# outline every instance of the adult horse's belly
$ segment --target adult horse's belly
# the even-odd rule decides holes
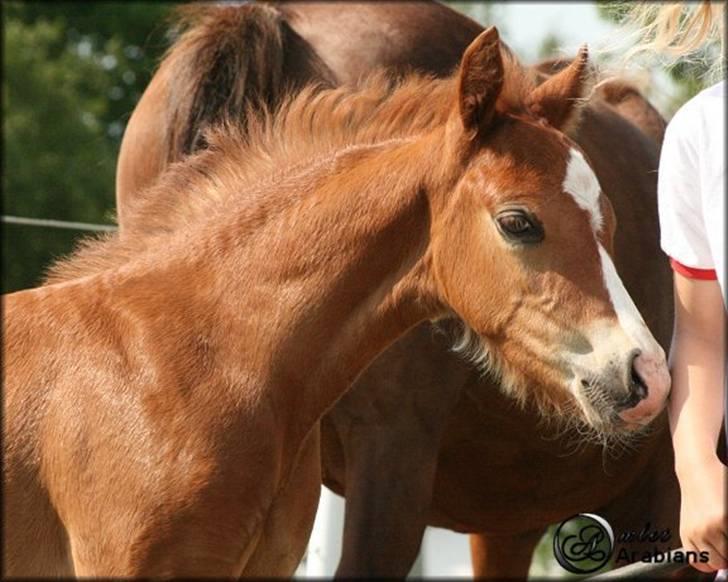
[[[652,455],[644,447],[652,449],[665,439],[651,438],[636,452],[605,452],[601,446],[580,442],[578,435],[557,437],[555,430],[544,428],[535,412],[521,409],[494,388],[485,396],[486,386],[470,384],[467,388],[458,405],[444,434],[439,456],[429,523],[433,525],[465,532],[481,532],[494,535],[519,533],[554,523],[573,513],[598,509],[610,503],[635,482],[635,478],[646,469]],[[656,430],[664,430],[665,424],[663,415]]]
[[[635,452],[618,451],[606,454],[601,446],[585,444],[575,434],[557,436],[554,429],[547,428],[537,410],[520,408],[512,399],[502,394],[498,386],[444,347],[450,342],[424,324],[411,332],[377,360],[322,420],[323,483],[341,495],[361,485],[346,480],[374,474],[391,497],[394,479],[427,480],[415,461],[435,439],[441,446],[432,450],[437,467],[427,523],[457,531],[512,535],[546,526],[578,512],[596,510],[618,498],[620,493],[634,486],[636,476],[645,471],[653,448],[666,444],[660,438],[647,438]],[[361,456],[361,447],[378,450],[376,463],[369,461],[371,454]],[[352,445],[362,438],[369,444]],[[403,356],[417,353],[417,359]]]

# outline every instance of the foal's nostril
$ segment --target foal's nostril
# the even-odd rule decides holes
[[[647,387],[642,379],[632,366],[631,375],[630,388],[630,392],[634,394],[638,401],[643,399],[648,396],[648,391]]]
[[[635,364],[636,359],[639,357],[641,352],[639,350],[635,350],[629,359],[630,363],[628,384],[629,392],[621,404],[626,408],[631,408],[637,405],[641,401],[648,397],[648,389],[646,384],[636,369]]]

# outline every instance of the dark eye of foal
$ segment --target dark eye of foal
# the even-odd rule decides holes
[[[498,229],[502,236],[511,242],[520,243],[537,243],[542,241],[544,237],[543,227],[535,217],[523,209],[508,209],[499,213],[495,218]]]

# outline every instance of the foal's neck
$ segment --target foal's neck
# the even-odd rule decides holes
[[[249,213],[231,219],[228,228],[220,230],[203,254],[219,256],[206,268],[216,270],[218,308],[227,323],[238,322],[229,340],[239,346],[239,354],[261,379],[282,418],[306,431],[344,392],[369,362],[414,324],[437,314],[440,308],[433,295],[427,270],[431,204],[427,174],[421,168],[437,148],[437,138],[414,141],[399,141],[351,149],[320,163],[303,177],[284,179],[270,204],[275,205],[285,198],[287,207],[266,213],[265,193],[260,213],[266,220],[252,231]],[[236,243],[238,233],[244,233],[244,244]]]

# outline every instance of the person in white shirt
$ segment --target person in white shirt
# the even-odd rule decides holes
[[[658,202],[661,232],[661,246],[669,257],[674,273],[675,323],[671,353],[672,388],[669,409],[675,455],[675,466],[681,489],[680,534],[685,548],[712,552],[708,565],[696,564],[696,568],[707,571],[728,567],[726,515],[726,468],[718,459],[716,451],[724,409],[722,402],[725,389],[725,309],[726,303],[725,250],[725,210],[724,113],[725,85],[724,81],[696,95],[677,112],[666,131],[658,174]]]
[[[669,258],[674,273],[675,323],[670,355],[672,386],[668,407],[675,457],[675,468],[681,489],[680,537],[685,550],[710,552],[708,563],[690,562],[694,567],[704,572],[722,571],[718,574],[724,580],[728,566],[728,536],[726,498],[727,470],[716,452],[726,408],[726,309],[728,298],[726,291],[725,216],[725,79],[694,96],[682,106],[669,123],[662,148],[658,177],[658,202],[662,248]],[[723,28],[724,2],[674,2],[666,4],[636,3],[626,20],[643,24],[643,41],[632,54],[642,51],[674,55],[679,58],[690,55],[710,42],[719,40],[724,48],[725,32]]]

